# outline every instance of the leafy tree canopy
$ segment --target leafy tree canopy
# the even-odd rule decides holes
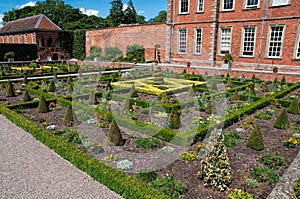
[[[156,17],[152,18],[147,22],[151,24],[156,23],[166,23],[167,17],[167,12],[163,10],[164,11],[160,11]]]

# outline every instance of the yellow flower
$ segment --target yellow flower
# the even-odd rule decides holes
[[[289,137],[288,142],[292,142],[292,138],[290,138]]]
[[[295,145],[297,145],[297,140],[293,140],[295,141],[291,142]]]
[[[202,147],[202,143],[199,143],[197,146],[197,148],[201,148]]]

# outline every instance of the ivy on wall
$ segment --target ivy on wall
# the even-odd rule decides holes
[[[78,30],[74,32],[73,50],[73,57],[80,60],[84,60],[86,55],[85,54],[86,50],[85,47],[86,39],[85,35],[86,31],[84,30]]]

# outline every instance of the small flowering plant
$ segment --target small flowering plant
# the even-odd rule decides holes
[[[120,161],[117,163],[117,169],[125,170],[129,170],[133,168],[133,166],[134,166],[132,162],[127,159]]]
[[[296,138],[292,136],[293,137],[288,138],[283,141],[284,142],[284,146],[288,147],[289,148],[293,148],[298,145],[300,144],[300,140],[299,140]]]
[[[199,143],[197,146],[197,152],[198,154],[202,154],[206,152],[206,147],[204,143]]]
[[[95,144],[93,143],[90,147],[90,148],[94,154],[100,154],[104,152],[104,150],[101,144]]]

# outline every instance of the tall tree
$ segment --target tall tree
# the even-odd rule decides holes
[[[147,22],[151,24],[156,23],[166,23],[167,17],[167,12],[163,10],[164,11],[160,11],[156,17],[152,18]]]
[[[141,15],[137,15],[136,22],[140,24],[146,24],[147,22],[145,19],[145,17]]]
[[[127,7],[124,12],[124,23],[127,24],[133,24],[137,22],[137,14],[133,4],[132,0],[129,0],[128,4],[127,2]]]
[[[124,19],[123,5],[122,0],[113,0],[109,3],[111,4],[111,8],[108,17],[106,18],[111,27],[115,27],[121,25],[119,24],[123,23]]]

